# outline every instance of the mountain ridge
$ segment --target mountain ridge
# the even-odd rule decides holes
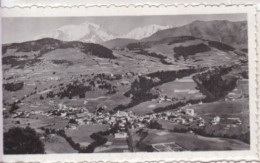
[[[224,20],[204,21],[198,21],[198,20],[184,26],[176,27],[159,31],[150,36],[143,39],[140,41],[145,42],[154,41],[162,39],[166,37],[176,37],[184,35],[187,36],[191,36],[204,39],[215,41],[223,42],[223,43],[238,47],[246,47],[247,45],[247,25],[245,21],[232,22]]]
[[[101,45],[93,43],[86,43],[78,41],[63,41],[51,38],[45,38],[37,40],[24,42],[22,43],[4,44],[2,47],[3,57],[6,54],[8,49],[16,49],[15,53],[16,52],[36,52],[40,53],[38,55],[40,56],[48,52],[58,49],[75,48],[79,48],[82,52],[86,54],[95,55],[102,58],[109,58],[114,59],[115,57],[110,49],[106,48]]]
[[[150,24],[152,25],[148,25],[141,27],[139,27],[135,28],[126,34],[121,36],[120,37],[120,38],[124,38],[137,39],[137,40],[142,39],[146,37],[150,36],[158,31],[170,28],[172,27],[168,25],[164,26],[155,24]]]
[[[165,26],[154,24],[147,25],[142,27],[137,27],[133,29],[127,33],[122,35],[115,35],[109,32],[105,29],[100,26],[100,25],[89,22],[84,22],[84,23],[76,25],[65,25],[53,30],[49,31],[48,33],[42,34],[36,37],[35,40],[37,40],[43,38],[52,38],[64,41],[79,41],[86,42],[99,43],[104,42],[118,38],[137,39],[141,39],[149,36],[160,30],[169,28],[172,26]]]
[[[139,40],[126,38],[118,38],[110,40],[100,43],[100,44],[110,49],[120,48],[125,46],[131,43],[135,43],[140,41]]]
[[[167,37],[190,36],[203,39],[215,41],[222,42],[229,45],[242,48],[247,47],[247,25],[245,21],[241,21],[233,22],[225,20],[221,20],[205,21],[197,20],[182,26],[177,27],[165,26],[154,24],[147,25],[142,27],[137,27],[127,33],[120,36],[117,36],[110,33],[105,29],[98,25],[93,23],[87,22],[77,25],[68,25],[60,27],[45,34],[38,36],[38,38],[44,38],[48,37],[64,41],[76,41],[98,43],[102,43],[119,38],[120,39],[132,39],[139,40],[143,42],[147,42],[160,40]]]

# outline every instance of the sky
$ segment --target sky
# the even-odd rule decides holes
[[[115,35],[122,35],[127,33],[135,28],[153,24],[162,25],[167,25],[175,27],[185,25],[197,20],[207,21],[216,20],[241,21],[246,21],[246,14],[212,14],[210,15],[176,15],[154,16],[124,16],[90,17],[42,17],[34,18],[36,17],[6,18],[2,18],[2,30],[3,38],[2,42],[5,44],[8,43],[21,42],[33,40],[38,36],[42,34],[48,33],[50,31],[58,28],[65,25],[74,25],[80,24],[85,22],[89,22],[97,24],[106,29],[111,33]]]

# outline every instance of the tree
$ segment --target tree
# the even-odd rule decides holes
[[[35,130],[29,127],[23,128],[17,127],[15,127],[10,129],[5,133],[4,134],[4,153],[7,154],[43,154],[44,152],[44,145],[41,141],[38,134],[35,131]]]
[[[15,91],[19,90],[23,88],[24,84],[23,82],[19,82],[17,83],[11,83],[3,84],[3,86],[6,90],[14,92]]]
[[[148,128],[153,129],[162,129],[162,125],[155,120],[153,120],[149,123]]]
[[[16,104],[15,102],[11,104],[11,107],[9,112],[11,113],[20,108],[19,107],[17,104],[17,102]]]
[[[41,95],[40,94],[40,99],[43,100],[45,98]]]

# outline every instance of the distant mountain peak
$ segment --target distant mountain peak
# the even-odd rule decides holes
[[[83,25],[91,25],[96,27],[100,27],[100,26],[91,22],[87,21],[84,22],[80,24]]]
[[[172,27],[170,26],[165,26],[154,24],[150,24],[152,25],[146,25],[142,27],[138,27],[132,30],[128,33],[125,35],[121,36],[121,38],[140,39],[150,36],[160,30],[162,30],[167,29]]]
[[[84,23],[76,25],[68,25],[62,26],[49,32],[45,34],[39,35],[36,39],[47,37],[58,39],[64,41],[77,41],[88,42],[97,43],[113,39],[115,37],[105,29],[96,24],[89,22],[84,22]]]

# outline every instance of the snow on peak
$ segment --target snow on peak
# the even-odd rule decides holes
[[[96,43],[105,41],[110,40],[114,38],[115,37],[103,28],[96,24],[88,22],[84,22],[84,23],[77,25],[66,25],[53,30],[45,34],[43,34],[37,37],[37,39],[48,37],[57,39],[65,41],[79,41]]]
[[[148,25],[141,27],[136,28],[131,31],[125,35],[122,36],[122,38],[129,38],[136,39],[140,39],[150,36],[160,30],[162,30],[167,29],[172,27],[170,26],[161,26],[163,25],[151,24],[153,25]]]
[[[136,28],[124,35],[119,37],[115,36],[110,33],[105,29],[99,25],[89,22],[84,22],[84,23],[76,25],[65,25],[53,30],[48,32],[44,34],[39,35],[36,39],[47,38],[52,38],[64,41],[79,41],[86,42],[99,43],[103,42],[117,38],[118,38],[141,39],[150,36],[160,30],[171,28],[171,26],[166,26],[158,25],[154,24]]]

